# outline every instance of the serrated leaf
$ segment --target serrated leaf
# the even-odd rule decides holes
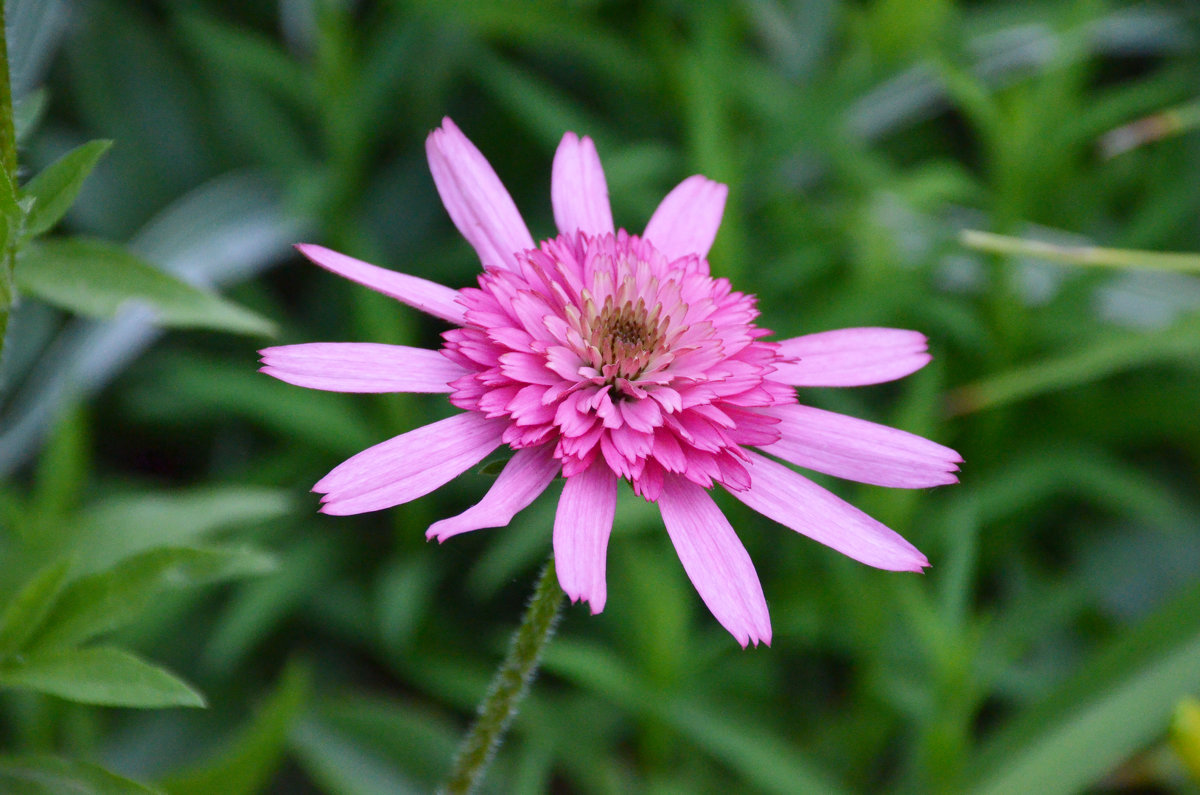
[[[29,639],[41,626],[61,593],[71,562],[65,559],[46,566],[25,585],[8,604],[0,618],[0,658],[21,650]]]
[[[204,698],[186,683],[164,669],[146,662],[131,653],[111,647],[95,647],[84,649],[53,650],[24,655],[0,665],[0,686],[38,691],[80,703],[141,708],[156,708],[180,706],[205,707]]]
[[[68,152],[30,180],[20,191],[20,196],[33,198],[34,202],[27,217],[25,231],[31,237],[40,235],[52,228],[66,213],[77,197],[84,181],[114,142],[107,140],[95,140],[82,145]]]
[[[67,311],[98,318],[110,318],[131,301],[147,305],[153,313],[155,322],[165,326],[206,328],[243,334],[272,335],[276,329],[270,321],[215,294],[190,285],[154,267],[118,245],[98,240],[73,239],[43,242],[27,246],[18,257],[15,280],[19,289]]]
[[[194,586],[210,582],[267,572],[273,568],[274,559],[257,551],[244,549],[159,548],[130,558],[105,571],[77,580],[66,589],[43,624],[44,630],[33,640],[32,647],[39,649],[77,645],[98,635],[118,628],[133,620],[164,590]]]
[[[207,795],[220,792],[224,795],[246,795],[261,791],[273,772],[282,761],[287,749],[289,734],[311,692],[311,674],[305,667],[294,664],[288,666],[275,690],[263,705],[254,719],[230,742],[228,750],[201,766],[170,776],[162,785],[173,795]]]
[[[85,762],[46,755],[17,755],[0,757],[0,792],[11,795],[161,795],[161,791],[112,773],[96,765]]]

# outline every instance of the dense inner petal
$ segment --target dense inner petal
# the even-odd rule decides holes
[[[466,326],[446,333],[443,354],[471,372],[452,383],[451,402],[460,407],[510,421],[503,440],[516,449],[552,441],[567,477],[584,470],[598,457],[648,499],[657,499],[666,472],[675,472],[706,488],[717,482],[736,490],[749,486],[741,446],[769,444],[779,438],[774,419],[755,409],[795,402],[793,390],[767,378],[778,359],[775,344],[760,341],[769,332],[752,324],[757,314],[752,297],[732,291],[726,280],[711,278],[706,260],[693,255],[669,261],[647,241],[621,231],[615,234],[560,236],[519,255],[516,269],[486,268],[477,288],[462,290]]]

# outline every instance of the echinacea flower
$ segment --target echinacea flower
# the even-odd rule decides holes
[[[741,645],[771,641],[770,619],[758,576],[742,543],[708,492],[717,483],[757,512],[871,566],[921,572],[927,559],[901,536],[776,460],[835,476],[883,486],[918,488],[953,483],[960,458],[953,450],[913,434],[798,403],[795,387],[872,385],[906,376],[930,361],[923,334],[886,328],[850,328],[768,343],[769,331],[755,325],[755,300],[710,275],[706,256],[718,230],[728,189],[702,176],[690,176],[666,196],[639,237],[614,228],[604,173],[592,140],[566,133],[553,159],[551,197],[558,236],[536,245],[515,205],[486,159],[448,118],[427,139],[427,155],[438,192],[455,225],[479,255],[484,269],[477,286],[458,290],[363,262],[316,245],[297,246],[315,264],[453,324],[440,350],[364,343],[312,343],[264,349],[262,371],[297,386],[345,392],[444,392],[462,412],[380,443],[343,462],[316,484],[326,514],[347,515],[393,507],[432,492],[506,444],[514,453],[479,504],[429,527],[427,537],[442,540],[474,529],[504,526],[561,474],[565,480],[552,532],[558,578],[566,594],[600,613],[606,601],[606,553],[620,479],[658,507],[683,567],[708,608]]]

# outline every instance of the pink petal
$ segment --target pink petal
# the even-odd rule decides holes
[[[799,358],[799,362],[778,364],[770,380],[796,386],[859,386],[881,383],[902,378],[920,369],[931,360],[925,336],[918,332],[898,329],[864,327],[833,330],[779,341],[779,352],[782,356]]]
[[[434,316],[460,325],[464,324],[464,309],[457,301],[458,291],[431,281],[379,267],[314,244],[297,244],[295,248],[314,263],[332,272]]]
[[[667,475],[658,502],[666,528],[685,570],[704,602],[716,618],[744,646],[761,641],[769,645],[772,638],[768,610],[759,579],[747,552],[727,520],[704,489],[680,477]]]
[[[750,489],[730,493],[757,512],[865,564],[886,570],[920,571],[929,564],[925,556],[901,536],[826,490],[784,466],[751,451],[748,468],[751,480]]]
[[[518,450],[506,465],[486,495],[480,502],[456,516],[435,522],[426,532],[427,538],[441,542],[452,536],[481,528],[506,526],[517,512],[526,507],[544,491],[561,469],[561,463],[553,457],[554,444]]]
[[[314,486],[313,491],[324,493],[322,512],[337,515],[356,514],[395,506],[429,493],[476,464],[499,446],[506,422],[489,420],[474,412],[464,412],[398,436],[360,452],[334,469]]]
[[[556,224],[561,234],[574,238],[575,232],[580,231],[592,236],[613,233],[614,228],[605,176],[593,142],[589,137],[578,138],[574,132],[568,132],[564,136],[555,154],[552,169],[551,197]]]
[[[693,254],[703,259],[707,256],[719,228],[728,190],[725,185],[711,181],[700,175],[695,175],[684,180],[663,199],[648,223],[643,237],[648,240],[670,261]]]
[[[848,416],[803,405],[792,404],[761,409],[762,413],[782,420],[773,428],[782,434],[780,440],[759,449],[796,465],[841,478],[883,486],[906,488],[920,488],[957,483],[957,465],[963,460],[954,450],[919,436],[897,429]]]
[[[427,136],[426,148],[430,169],[443,204],[458,230],[475,249],[483,265],[507,269],[514,268],[514,254],[534,248],[534,242],[511,197],[486,159],[449,118],[444,118],[442,126]]]
[[[412,392],[435,393],[452,391],[448,383],[470,372],[436,351],[404,346],[369,343],[310,343],[267,348],[260,351],[263,366],[260,371],[291,384],[309,388],[343,392],[373,393],[378,392]]]
[[[615,513],[617,478],[602,462],[597,461],[584,471],[567,478],[557,509],[553,534],[554,559],[560,584],[572,601],[589,601],[592,614],[602,612],[606,599],[606,549]]]

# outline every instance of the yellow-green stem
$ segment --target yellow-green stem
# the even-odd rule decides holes
[[[1151,269],[1190,273],[1200,273],[1200,255],[1184,253],[1167,253],[1085,246],[1066,246],[973,230],[964,230],[959,238],[966,247],[995,254],[1025,256],[1064,264],[1085,266],[1132,269]]]

